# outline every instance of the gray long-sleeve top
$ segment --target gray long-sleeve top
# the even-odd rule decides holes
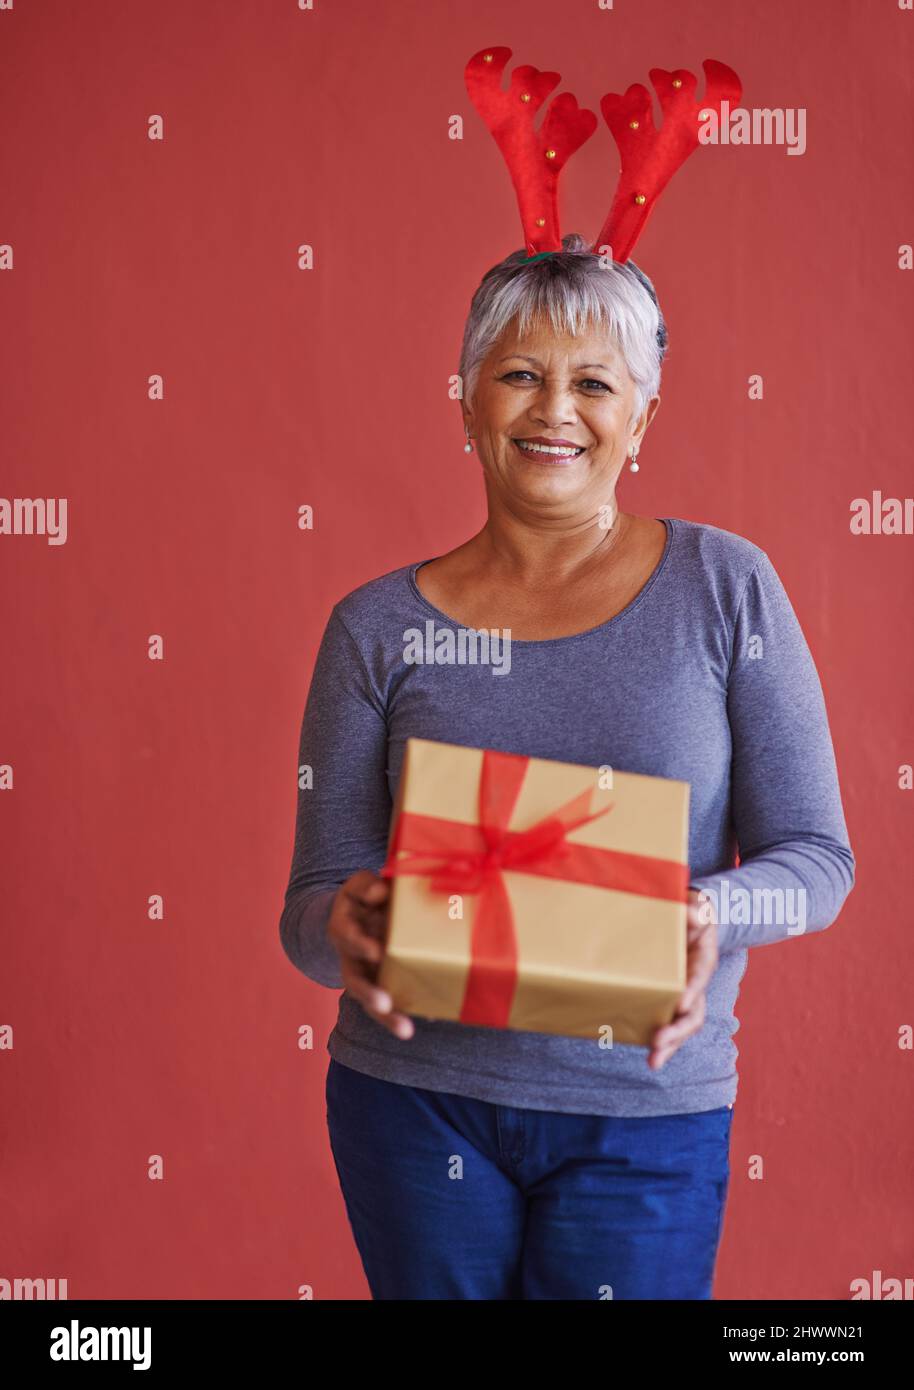
[[[297,968],[320,985],[342,989],[338,955],[326,937],[330,907],[338,886],[356,870],[382,866],[405,740],[410,736],[683,780],[691,784],[689,846],[690,883],[713,893],[721,921],[719,965],[708,989],[706,1022],[657,1072],[647,1068],[648,1048],[417,1018],[411,1040],[393,1037],[344,991],[327,1051],[342,1064],[387,1080],[519,1107],[618,1116],[681,1113],[732,1104],[737,1088],[734,1007],[751,946],[791,941],[833,924],[855,878],[821,684],[795,612],[765,551],[735,533],[680,519],[666,519],[667,545],[655,572],[627,608],[608,621],[575,636],[512,643],[488,664],[438,664],[416,660],[408,632],[459,634],[460,624],[430,604],[416,584],[417,561],[362,585],[334,605],[319,648],[301,729],[299,764],[313,770],[313,786],[299,791],[291,871],[279,930],[284,949]]]

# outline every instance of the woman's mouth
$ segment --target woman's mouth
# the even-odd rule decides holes
[[[528,440],[513,438],[512,442],[524,457],[545,464],[566,463],[576,460],[585,450],[585,446],[577,446],[565,441],[552,443],[536,440]]]

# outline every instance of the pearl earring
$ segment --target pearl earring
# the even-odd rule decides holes
[[[631,456],[630,471],[635,472],[639,471],[639,465],[637,461],[638,451],[638,447],[633,445],[631,451]]]
[[[464,452],[468,454],[473,452],[473,446],[469,432],[468,427],[465,426],[466,439],[467,441],[464,447]]]

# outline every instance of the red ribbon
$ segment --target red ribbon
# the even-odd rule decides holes
[[[476,825],[401,810],[381,876],[418,875],[428,877],[430,890],[447,894],[479,893],[471,936],[471,959],[460,1016],[460,1022],[507,1028],[517,984],[517,941],[511,903],[502,874],[505,869],[675,901],[687,900],[688,866],[678,862],[566,841],[567,832],[613,810],[612,804],[590,813],[590,788],[523,832],[507,829],[530,761],[526,756],[484,750],[480,782],[478,820]]]

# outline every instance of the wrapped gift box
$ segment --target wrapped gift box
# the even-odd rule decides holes
[[[670,1021],[686,983],[686,922],[689,783],[596,768],[409,737],[399,780],[383,874],[391,880],[388,939],[379,979],[401,1012],[425,1017],[648,1046],[654,1029]]]

